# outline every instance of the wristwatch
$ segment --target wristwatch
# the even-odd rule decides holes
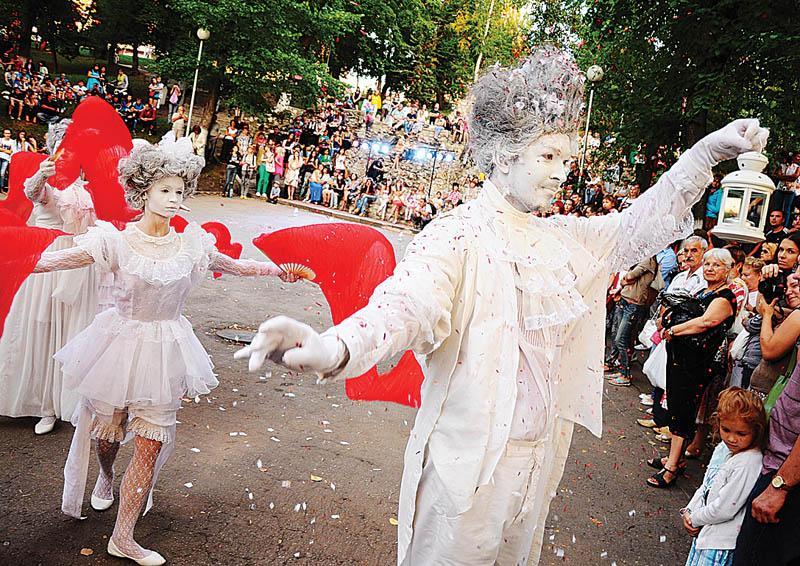
[[[790,491],[791,487],[787,485],[783,477],[779,475],[776,475],[772,478],[771,483],[772,487],[776,489],[786,491]]]

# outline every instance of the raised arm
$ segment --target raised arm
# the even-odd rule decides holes
[[[674,241],[689,236],[693,227],[692,206],[697,202],[712,179],[711,169],[722,161],[734,158],[747,151],[762,151],[769,131],[760,127],[757,119],[742,119],[735,121],[705,137],[682,155],[679,160],[629,207],[619,214],[588,218],[576,218],[569,216],[555,216],[551,221],[569,231],[599,260],[605,263],[611,272],[624,269],[648,256],[653,256]]]
[[[247,259],[235,259],[216,251],[209,253],[210,262],[209,267],[212,271],[230,274],[237,276],[277,276],[287,281],[293,281],[294,279],[273,263]]]
[[[32,273],[40,273],[76,269],[81,268],[93,264],[95,260],[90,254],[79,247],[74,247],[57,251],[44,252]]]
[[[24,191],[27,198],[35,203],[47,204],[49,193],[47,183],[47,179],[56,173],[55,164],[52,157],[44,160],[40,163],[38,171],[24,182]]]

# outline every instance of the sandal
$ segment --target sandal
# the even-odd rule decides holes
[[[650,467],[659,470],[663,469],[666,463],[667,457],[661,458],[653,458],[646,460],[646,464]],[[677,470],[674,475],[680,476],[685,472],[686,468],[686,462],[679,462]]]
[[[667,489],[671,487],[676,483],[678,475],[677,470],[671,470],[665,466],[658,472],[646,480],[648,486],[659,489]],[[673,477],[669,482],[664,479],[665,473],[671,473]]]
[[[630,378],[625,377],[621,375],[609,380],[609,384],[616,386],[627,387],[631,385],[631,381]]]

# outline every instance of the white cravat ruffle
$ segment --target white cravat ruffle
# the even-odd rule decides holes
[[[577,279],[569,267],[571,254],[558,238],[549,233],[543,224],[532,222],[533,217],[514,208],[488,179],[484,184],[482,192],[495,209],[494,227],[503,244],[498,251],[500,259],[514,264],[519,274],[519,282],[523,300],[522,311],[525,330],[532,331],[570,323],[588,311],[588,307],[575,287]]]

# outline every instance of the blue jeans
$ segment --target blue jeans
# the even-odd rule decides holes
[[[616,361],[620,371],[624,376],[629,378],[631,374],[630,362],[632,346],[633,333],[639,326],[643,318],[647,316],[647,307],[630,303],[621,297],[614,310],[614,321],[612,333],[613,342],[611,352],[611,359]]]
[[[8,172],[10,160],[0,159],[0,188],[5,188],[7,185],[8,176]]]
[[[226,170],[226,178],[224,187],[223,192],[224,196],[231,197],[233,196],[234,185],[236,176],[238,171],[236,167],[228,166]]]

